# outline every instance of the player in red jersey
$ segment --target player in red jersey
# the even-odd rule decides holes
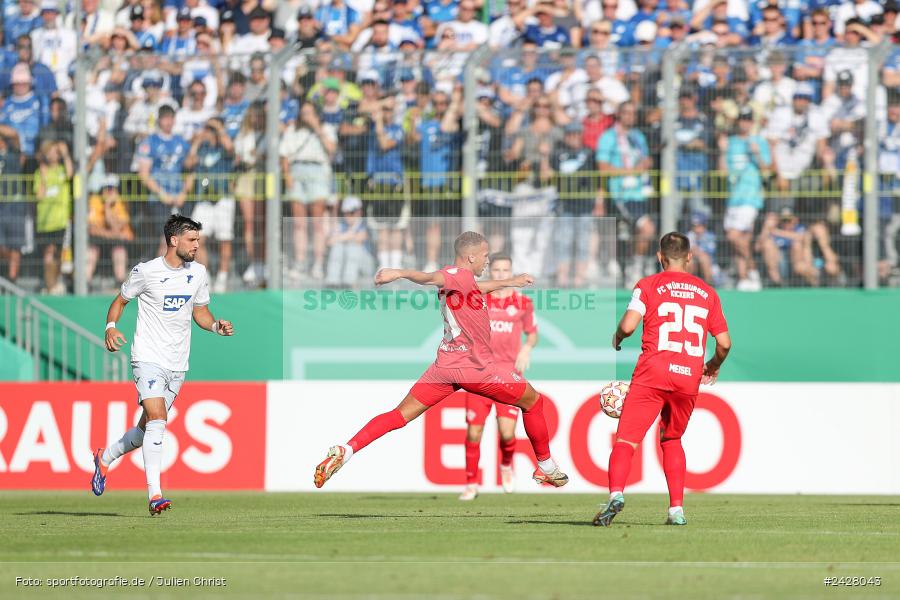
[[[319,488],[357,452],[386,433],[404,426],[457,390],[462,389],[507,404],[515,405],[522,409],[524,427],[539,463],[532,477],[538,482],[560,487],[569,481],[550,455],[548,431],[543,412],[543,397],[522,377],[514,371],[502,368],[493,362],[489,318],[484,295],[506,287],[523,287],[534,282],[530,275],[524,274],[505,280],[476,281],[488,264],[489,248],[486,239],[480,233],[466,232],[455,239],[455,263],[436,272],[421,272],[410,270],[382,269],[375,276],[375,285],[382,285],[402,278],[421,285],[433,285],[437,287],[444,324],[444,335],[439,346],[436,359],[395,409],[375,417],[345,444],[331,447],[327,456],[316,468],[313,482]]]
[[[623,492],[634,452],[657,417],[661,415],[660,441],[663,457],[663,467],[669,491],[670,503],[667,524],[685,525],[683,502],[686,463],[681,441],[694,407],[700,383],[713,383],[731,347],[731,341],[719,298],[714,289],[700,279],[688,273],[692,255],[687,237],[674,231],[662,237],[657,257],[664,271],[641,279],[634,288],[632,298],[614,334],[613,345],[619,351],[622,340],[633,334],[643,319],[642,351],[636,366],[618,425],[616,440],[609,459],[610,502],[594,517],[594,525],[609,526],[614,516],[624,508]],[[704,364],[707,331],[714,336],[716,343],[714,356]]]
[[[507,287],[486,295],[491,331],[491,347],[494,357],[494,362],[504,370],[513,371],[521,375],[529,367],[531,349],[536,345],[538,337],[534,317],[534,309],[531,299]],[[492,407],[496,410],[501,455],[500,466],[501,482],[504,492],[511,493],[514,489],[513,455],[517,441],[515,437],[515,427],[519,409],[515,406],[501,403],[471,392],[459,392],[466,395],[466,411],[467,433],[465,447],[467,485],[458,499],[465,501],[474,500],[478,495],[477,479],[481,440],[485,423]],[[493,254],[490,259],[489,269],[492,281],[512,278],[512,258],[505,254]],[[522,341],[523,333],[527,336],[524,345]]]

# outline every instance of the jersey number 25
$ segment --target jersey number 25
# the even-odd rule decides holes
[[[704,334],[704,327],[697,320],[705,320],[708,314],[708,309],[692,305],[685,305],[684,310],[680,304],[672,302],[664,302],[658,306],[658,316],[663,317],[674,315],[674,320],[661,323],[659,333],[658,350],[680,353],[684,350],[689,356],[702,357],[705,349],[702,345]],[[696,335],[697,341],[694,345],[690,339],[683,342],[674,341],[669,339],[669,334],[681,332],[683,329],[692,334]]]

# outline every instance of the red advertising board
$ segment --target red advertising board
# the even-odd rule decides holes
[[[93,468],[92,453],[95,448],[107,446],[138,421],[141,412],[133,385],[124,383],[50,383],[46,384],[10,383],[0,385],[0,489],[88,489]],[[169,417],[163,452],[162,488],[195,489],[263,489],[264,482],[267,387],[265,383],[188,383],[183,386]],[[137,449],[114,463],[109,474],[108,489],[144,489],[146,485],[143,472],[141,450]]]

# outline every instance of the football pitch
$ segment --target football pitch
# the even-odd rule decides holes
[[[382,599],[393,598],[481,599],[660,598],[900,598],[900,498],[881,496],[749,496],[688,494],[688,527],[664,526],[666,499],[660,495],[629,495],[625,510],[608,529],[589,525],[601,495],[559,494],[485,495],[465,504],[451,494],[308,494],[171,492],[175,508],[159,517],[149,518],[143,493],[110,491],[99,499],[85,492],[0,492],[0,597],[128,598],[202,597]],[[827,577],[846,585],[824,585]]]

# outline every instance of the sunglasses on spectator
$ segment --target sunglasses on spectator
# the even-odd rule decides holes
[[[764,19],[762,19],[766,22],[775,22],[780,21],[780,17],[778,16],[774,16],[776,17],[764,17]]]
[[[609,35],[611,31],[604,29],[592,29],[590,33],[595,34]]]

